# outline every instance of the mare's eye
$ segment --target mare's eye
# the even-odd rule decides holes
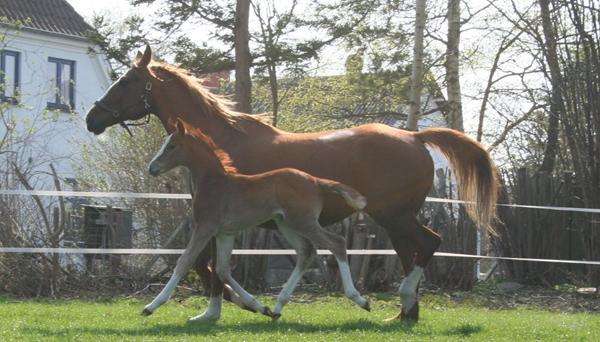
[[[121,86],[125,86],[128,85],[129,81],[129,80],[122,78],[121,78],[118,83],[120,87]]]
[[[166,149],[167,150],[173,150],[176,146],[172,144],[171,144],[167,146]]]

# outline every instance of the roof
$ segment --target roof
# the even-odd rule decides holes
[[[6,17],[10,20],[22,22],[24,28],[64,35],[86,38],[86,32],[92,29],[66,0],[0,0],[0,17]]]

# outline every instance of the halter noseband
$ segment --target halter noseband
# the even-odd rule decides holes
[[[140,126],[148,123],[150,118],[149,119],[150,110],[151,106],[149,102],[150,97],[150,93],[152,89],[152,83],[149,81],[147,81],[144,88],[144,92],[141,96],[139,101],[130,105],[125,108],[125,111],[130,108],[140,103],[144,104],[145,113],[142,117],[147,117],[145,123],[126,123],[124,119],[118,123],[122,127],[132,136],[133,136],[132,132],[130,131],[129,126]],[[114,109],[105,103],[101,100],[97,100],[94,104],[99,107],[105,111],[109,112],[115,118],[119,119],[122,113],[118,110]]]

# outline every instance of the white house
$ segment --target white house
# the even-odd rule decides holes
[[[17,130],[23,130],[33,127],[40,130],[30,145],[31,158],[42,158],[53,161],[62,177],[72,177],[71,158],[79,149],[72,143],[89,137],[84,122],[86,112],[103,93],[110,83],[108,72],[109,67],[103,54],[92,51],[99,51],[85,36],[91,28],[66,0],[0,0],[0,16],[2,20],[0,27],[0,97],[4,116],[17,120]],[[7,22],[19,21],[23,25],[17,28]],[[4,133],[5,127],[0,126],[0,136]]]

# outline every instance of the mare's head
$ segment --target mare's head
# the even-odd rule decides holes
[[[95,134],[101,134],[107,127],[130,120],[137,120],[149,114],[151,109],[150,102],[150,97],[152,89],[152,77],[148,69],[148,66],[152,59],[152,52],[150,47],[147,45],[144,53],[139,52],[131,67],[125,74],[112,84],[106,92],[94,105],[89,111],[86,118],[87,129]]]
[[[180,119],[177,119],[175,123],[175,129],[173,133],[167,137],[163,145],[149,165],[149,173],[154,176],[160,175],[178,166],[186,166],[191,168],[192,165],[201,165],[203,173],[215,173],[224,174],[238,171],[232,165],[231,159],[224,151],[217,147],[213,141],[207,136],[202,133],[199,129],[190,127]]]

